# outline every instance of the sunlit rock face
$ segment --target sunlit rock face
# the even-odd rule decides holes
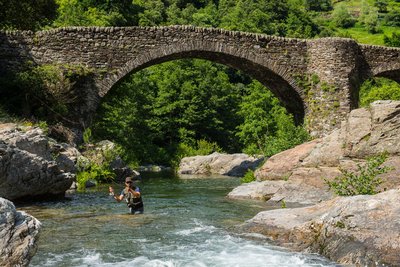
[[[258,158],[246,155],[247,154],[224,154],[215,152],[211,154],[204,156],[200,156],[186,157],[181,160],[178,171],[179,174],[188,174],[192,175],[203,174],[215,174],[231,176],[242,176],[250,169],[254,170],[263,159],[264,158]]]
[[[79,152],[74,148],[65,144],[58,144],[53,140],[44,135],[41,129],[32,127],[22,129],[15,125],[10,124],[0,125],[0,196],[12,200],[19,200],[28,201],[32,198],[39,197],[50,197],[63,196],[65,191],[69,189],[75,177],[75,162]]]
[[[243,185],[235,189],[228,196],[232,198],[255,198],[278,202],[284,200],[288,203],[313,204],[330,199],[334,196],[329,190],[325,179],[332,179],[342,174],[341,170],[357,170],[357,164],[363,164],[368,157],[387,151],[389,156],[384,165],[391,167],[390,172],[380,175],[383,181],[380,190],[395,188],[400,185],[400,101],[378,101],[371,104],[370,108],[364,108],[353,110],[346,121],[342,122],[341,128],[334,131],[329,135],[295,147],[277,154],[268,159],[255,173],[258,182],[254,182],[251,186]]]
[[[272,210],[261,212],[240,227],[242,231],[260,233],[269,237],[275,244],[289,247],[295,250],[319,253],[341,264],[349,264],[357,266],[397,266],[400,261],[400,241],[399,226],[400,209],[398,204],[400,200],[400,189],[394,189],[375,195],[362,195],[350,197],[337,197],[331,200],[315,205],[301,208]]]
[[[24,212],[16,211],[15,207],[13,203],[3,198],[0,198],[0,266],[8,267],[21,266],[28,266],[31,259],[37,251],[37,242],[39,235],[41,224],[38,220]]]

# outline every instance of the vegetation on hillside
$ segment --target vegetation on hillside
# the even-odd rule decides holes
[[[93,137],[99,139],[110,139],[118,143],[124,150],[125,159],[136,164],[151,163],[176,164],[182,156],[215,151],[237,152],[242,151],[252,154],[271,155],[307,140],[308,135],[301,125],[295,125],[293,119],[267,88],[240,72],[208,61],[187,59],[169,62],[148,68],[126,78],[111,90],[102,103],[93,126]],[[395,46],[400,46],[400,2],[392,0],[353,0],[349,1],[313,0],[154,0],[66,0],[12,1],[0,0],[0,29],[40,30],[53,27],[70,26],[127,26],[136,25],[147,26],[185,24],[207,27],[217,27],[233,30],[245,31],[297,38],[313,38],[329,36],[349,37],[365,43]],[[3,77],[0,83],[2,90],[0,94],[3,110],[28,117],[45,118],[55,121],[63,118],[68,102],[74,99],[66,97],[73,82],[80,77],[72,77],[67,67],[53,66],[31,67],[24,72]],[[399,84],[380,79],[368,81],[360,90],[361,104],[365,105],[376,99],[399,99]],[[81,76],[88,75],[87,71],[80,70]]]

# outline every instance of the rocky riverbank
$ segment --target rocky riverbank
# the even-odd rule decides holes
[[[259,213],[253,218],[238,228],[242,231],[260,233],[268,237],[276,245],[288,247],[294,250],[318,253],[327,257],[341,264],[347,264],[359,266],[399,266],[400,260],[400,205],[400,189],[393,189],[373,196],[363,195],[348,197],[338,197],[312,206],[300,208],[272,210]]]
[[[308,205],[315,204],[334,197],[324,179],[330,180],[342,174],[341,170],[357,170],[357,164],[364,165],[366,158],[386,151],[389,156],[384,165],[390,166],[392,170],[380,176],[383,181],[380,190],[400,187],[400,116],[400,101],[378,101],[371,104],[370,108],[364,108],[353,110],[349,115],[348,120],[343,122],[340,129],[336,130],[326,137],[302,144],[296,147],[282,152],[271,157],[255,173],[257,181],[250,184],[245,184],[235,189],[229,194],[229,198],[246,198],[263,199],[273,202],[278,202],[283,200],[287,203],[298,203]]]
[[[377,101],[368,108],[353,110],[346,121],[342,123],[341,128],[322,138],[301,145],[273,156],[255,173],[258,181],[240,186],[229,193],[229,198],[251,198],[269,201],[302,204],[308,207],[275,210],[262,212],[239,227],[240,231],[260,233],[268,237],[275,244],[288,247],[295,250],[319,253],[339,263],[360,266],[400,266],[400,235],[398,230],[400,226],[400,210],[399,206],[400,192],[400,101]],[[362,195],[350,197],[335,197],[324,180],[329,180],[341,174],[343,169],[354,171],[358,164],[365,164],[366,158],[383,152],[388,153],[389,157],[384,164],[393,168],[389,172],[379,176],[384,181],[378,189],[383,192],[376,195]]]
[[[37,220],[24,212],[16,211],[15,207],[13,203],[3,198],[0,198],[0,266],[8,267],[21,266],[28,266],[31,259],[37,251],[37,242],[42,224]]]

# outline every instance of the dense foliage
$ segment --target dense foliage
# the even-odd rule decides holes
[[[9,74],[4,76],[0,76],[0,105],[10,113],[27,118],[33,118],[37,120],[47,120],[53,123],[59,121],[65,122],[69,104],[73,103],[77,98],[74,85],[77,85],[81,79],[85,79],[86,76],[90,75],[90,71],[85,67],[78,65],[50,65],[34,66],[31,63],[26,66],[24,71]]]
[[[93,127],[93,137],[99,139],[111,139],[123,147],[126,159],[137,164],[146,162],[176,164],[182,156],[220,151],[270,155],[307,140],[308,136],[302,126],[295,126],[292,118],[267,88],[238,71],[206,61],[185,59],[150,67],[130,76],[113,88],[102,104]],[[136,25],[147,26],[185,24],[207,27],[217,27],[233,30],[246,31],[300,38],[311,38],[327,36],[340,36],[354,38],[362,42],[399,46],[399,33],[395,31],[400,23],[400,5],[399,1],[379,0],[349,1],[311,0],[117,0],[66,0],[10,1],[0,0],[0,28],[38,30],[50,27],[73,26],[127,26]],[[47,117],[59,120],[66,111],[66,104],[74,99],[70,95],[72,76],[67,70],[52,66],[33,67],[26,71],[9,76],[0,81],[2,102],[3,109],[28,116]],[[376,99],[399,99],[399,84],[381,80],[370,80],[360,89],[361,103],[365,105]]]
[[[391,80],[383,78],[378,78],[374,79],[371,79],[367,81],[361,86],[360,91],[360,106],[367,107],[371,103],[377,100],[400,100],[400,85],[397,83]]]
[[[28,0],[0,0],[0,29],[5,29],[38,30],[47,25],[51,25],[56,17],[57,6],[54,0],[34,0],[36,1]]]

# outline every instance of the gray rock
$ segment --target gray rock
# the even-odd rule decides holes
[[[338,197],[313,206],[291,209],[284,209],[265,211],[258,214],[252,219],[239,226],[241,231],[260,233],[270,238],[275,244],[288,247],[298,251],[316,252],[342,264],[353,264],[357,266],[397,266],[400,262],[400,238],[399,227],[400,209],[398,203],[400,203],[400,189],[394,189],[372,196],[363,195],[351,197]]]
[[[28,128],[23,131],[18,129],[14,124],[14,127],[0,125],[0,196],[11,200],[20,199],[28,199],[32,197],[38,197],[47,196],[51,197],[56,196],[63,195],[66,190],[69,189],[75,177],[75,173],[69,172],[74,170],[73,164],[74,160],[67,157],[60,160],[60,156],[64,153],[61,151],[54,153],[56,146],[55,141],[43,135],[41,130],[37,128]],[[58,162],[53,159],[58,158]]]
[[[150,164],[148,165],[140,166],[136,169],[141,172],[157,172],[170,171],[172,170],[171,167],[168,167],[160,165],[154,165]]]
[[[216,174],[232,176],[243,176],[249,169],[253,170],[262,162],[263,158],[257,158],[243,154],[223,154],[216,152],[206,156],[202,156],[186,157],[181,160],[178,171],[179,174]]]
[[[276,194],[278,190],[282,188],[286,181],[281,180],[279,181],[270,181],[256,182],[258,181],[243,184],[237,187],[230,192],[227,197],[234,199],[248,199],[269,200],[275,194]]]
[[[263,200],[275,204],[284,201],[289,204],[311,205],[326,200],[330,199],[334,196],[328,189],[326,184],[323,189],[313,184],[313,180],[308,181],[298,180],[287,181],[281,180],[274,180],[268,181],[257,181],[246,184],[243,184],[233,189],[227,196],[228,198],[237,199],[252,199]]]
[[[76,173],[77,171],[77,165],[78,161],[81,157],[81,153],[74,147],[64,143],[51,143],[50,147],[52,155],[54,155],[53,159],[56,161],[60,169],[66,172]]]
[[[16,211],[15,207],[12,202],[2,198],[0,198],[0,266],[8,267],[21,266],[28,266],[31,259],[37,251],[37,242],[39,235],[41,224],[38,220],[24,212]]]

